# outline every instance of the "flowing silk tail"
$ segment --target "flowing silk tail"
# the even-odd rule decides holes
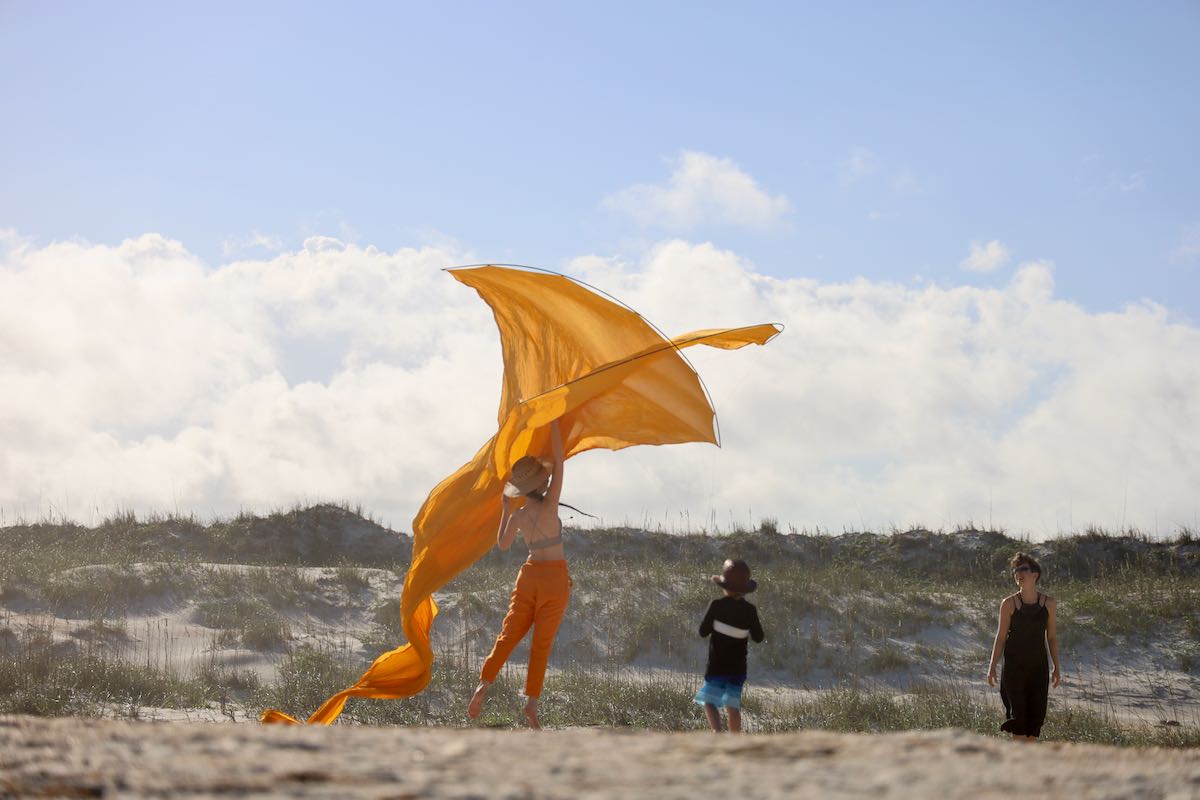
[[[431,675],[433,655],[429,640],[432,624],[439,610],[432,597],[426,597],[417,608],[410,621],[405,621],[404,628],[408,643],[379,656],[356,684],[332,696],[307,719],[307,723],[328,725],[336,720],[350,697],[367,697],[379,699],[399,699],[416,695],[428,685]],[[275,709],[267,709],[260,715],[260,722],[268,724],[302,724],[296,718]]]

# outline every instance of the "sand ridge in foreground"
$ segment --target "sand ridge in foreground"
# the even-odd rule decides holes
[[[911,796],[997,798],[1023,795],[1058,798],[1200,798],[1200,751],[1122,748],[1056,743],[1028,745],[951,730],[874,734],[843,734],[819,731],[747,736],[582,729],[543,732],[432,728],[304,727],[164,723],[0,716],[0,797],[50,796],[135,798],[177,796],[403,798],[586,799],[646,797],[831,798]]]

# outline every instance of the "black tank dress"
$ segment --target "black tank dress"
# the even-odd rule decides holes
[[[1049,616],[1044,596],[1039,593],[1036,604],[1023,604],[1018,593],[1014,599],[1016,606],[1011,617],[1004,648],[1004,662],[1000,685],[1001,696],[1007,718],[1000,729],[1021,736],[1039,736],[1045,717],[1048,697],[1049,673],[1045,635]]]

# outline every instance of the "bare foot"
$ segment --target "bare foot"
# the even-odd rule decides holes
[[[527,702],[524,708],[524,713],[528,726],[532,729],[537,730],[541,730],[537,710],[537,698],[530,698]]]
[[[490,684],[486,682],[480,682],[473,694],[468,706],[467,713],[468,718],[474,720],[480,716],[486,698],[488,689]]]

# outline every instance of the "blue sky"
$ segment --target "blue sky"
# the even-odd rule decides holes
[[[1012,261],[1051,260],[1058,294],[1097,311],[1149,298],[1194,321],[1200,314],[1200,102],[1200,3],[809,4],[637,3],[392,4],[3,2],[0,6],[0,91],[9,121],[0,128],[0,225],[41,243],[76,237],[109,244],[151,231],[176,239],[216,266],[257,233],[287,249],[319,233],[386,249],[454,240],[477,257],[560,268],[578,254],[629,255],[667,235],[683,235],[734,249],[772,276],[987,285],[1003,278],[961,269],[970,242],[999,241]],[[603,199],[635,184],[663,184],[685,151],[729,160],[788,207],[771,225],[748,228],[716,218],[689,225],[640,220],[606,206]]]
[[[469,3],[0,3],[0,473],[0,520],[63,513],[87,523],[114,509],[230,514],[323,499],[358,503],[403,529],[431,487],[493,434],[500,366],[493,322],[476,298],[439,271],[452,264],[501,260],[566,271],[612,293],[670,332],[777,320],[788,329],[766,348],[692,356],[720,412],[723,450],[693,445],[573,458],[570,501],[615,523],[672,525],[682,519],[746,526],[767,515],[797,529],[993,523],[1036,538],[1085,527],[1200,530],[1200,406],[1200,3]]]

